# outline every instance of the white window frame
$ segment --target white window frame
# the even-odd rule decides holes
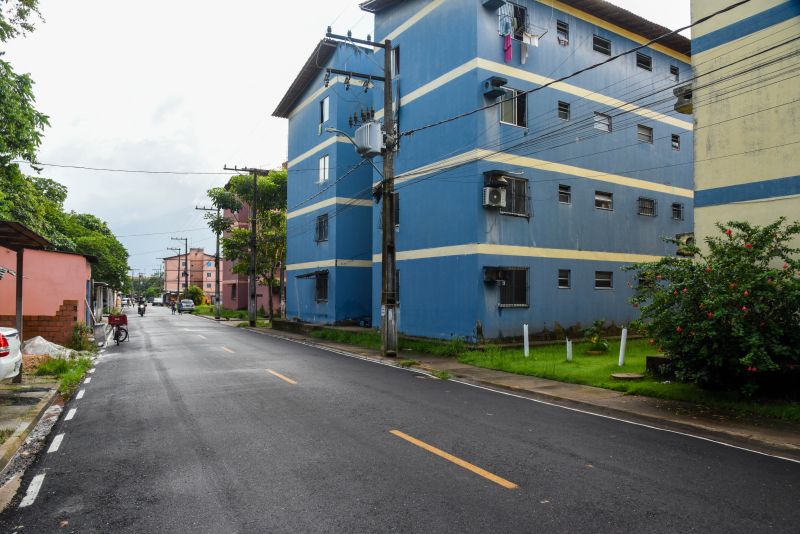
[[[612,116],[598,112],[594,112],[594,119],[593,128],[606,132],[611,132],[613,127],[612,122]]]
[[[595,191],[595,208],[600,210],[613,211],[613,193],[606,192],[600,191]],[[607,203],[608,207],[599,204],[603,204]]]
[[[571,186],[563,184],[558,184],[558,200],[560,204],[571,205],[572,203],[572,195]],[[562,200],[562,194],[566,196],[566,201]]]
[[[327,154],[319,157],[319,179],[318,183],[322,183],[326,182],[329,178],[329,155]]]
[[[683,203],[679,203],[675,202],[677,203],[672,203],[671,210],[672,215],[672,219],[681,221],[684,220],[684,207]],[[678,217],[675,216],[677,211]]]
[[[571,269],[558,269],[557,274],[557,289],[571,289]],[[562,280],[566,280],[566,285],[562,285]],[[562,276],[562,273],[566,273],[566,276]]]
[[[519,90],[508,88],[503,96],[498,98],[501,102],[499,106],[500,120],[501,123],[516,127],[527,128],[527,94]],[[519,124],[519,102],[518,100],[521,96],[524,100],[525,104],[524,103],[525,112],[522,118],[522,124]],[[512,115],[511,122],[504,120],[504,114],[508,107],[510,107]]]
[[[597,290],[614,290],[614,275],[613,271],[595,271],[595,281],[594,288]],[[610,284],[608,286],[602,285],[598,285],[599,281],[602,284],[606,283]],[[601,274],[604,275],[603,280],[597,276]],[[609,275],[607,279],[605,279],[605,274]]]
[[[637,140],[644,143],[653,144],[653,128],[641,124],[637,124]]]
[[[323,124],[329,120],[329,109],[330,105],[328,95],[320,101],[320,124]]]

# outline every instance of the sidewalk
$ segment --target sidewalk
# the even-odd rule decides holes
[[[414,359],[421,363],[414,367],[426,371],[447,371],[455,378],[465,382],[510,391],[523,396],[566,407],[694,435],[732,445],[778,455],[800,461],[800,425],[776,420],[749,418],[741,420],[729,414],[691,403],[638,396],[596,387],[568,383],[470,366],[453,359],[404,352],[402,358]],[[376,350],[330,342],[300,334],[273,330],[269,328],[251,328],[247,329],[258,333],[350,353],[366,358],[393,365],[401,358],[383,358]],[[239,322],[219,322],[234,327]]]

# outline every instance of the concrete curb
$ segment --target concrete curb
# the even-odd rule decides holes
[[[35,414],[30,423],[23,429],[17,431],[0,446],[0,465],[2,465],[0,472],[4,471],[21,446],[25,441],[30,433],[36,426],[44,414],[54,402],[58,393],[57,389],[51,389],[49,393],[33,408],[28,412]]]
[[[512,393],[558,406],[653,427],[663,430],[681,433],[763,453],[780,455],[794,461],[800,461],[800,448],[790,443],[771,441],[734,429],[727,431],[711,427],[682,418],[658,416],[634,410],[624,410],[599,404],[495,382],[488,380],[477,379],[445,369],[423,363],[409,368],[427,373],[444,370],[450,372],[453,378],[465,383]],[[395,360],[376,357],[366,352],[353,352],[351,348],[343,348],[337,344],[328,344],[301,334],[294,333],[290,336],[262,329],[244,327],[240,329],[289,341],[297,342],[322,349],[348,353],[352,356],[402,368]]]

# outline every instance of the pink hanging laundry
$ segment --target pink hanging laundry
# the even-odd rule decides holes
[[[505,34],[504,41],[505,61],[509,63],[512,59],[513,54],[512,53],[512,38],[511,34]]]

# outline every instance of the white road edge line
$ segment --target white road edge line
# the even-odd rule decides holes
[[[64,433],[59,433],[61,434],[56,435],[46,453],[52,453],[57,452],[62,442],[65,435]]]
[[[45,475],[43,474],[39,474],[34,477],[31,482],[28,488],[25,496],[19,504],[19,508],[27,507],[34,503],[40,489],[42,485]]]
[[[74,418],[75,415],[77,410],[76,408],[71,408],[68,412],[65,418],[65,421],[68,421]]]
[[[77,400],[82,399],[85,394],[86,389],[80,389],[76,395],[76,398]]]
[[[200,334],[195,334],[199,337],[203,339],[207,339],[204,335]]]
[[[93,377],[88,377],[84,380],[84,384],[89,384],[91,382],[92,378]]]
[[[471,383],[452,378],[447,381],[520,399],[570,411],[629,424],[658,431],[670,433],[708,442],[751,453],[800,464],[800,460],[767,453],[689,433],[655,426],[621,418],[557,404],[552,402],[536,399],[513,393],[489,387]],[[404,371],[434,377],[431,373],[423,370],[403,368],[388,362],[377,361],[357,354],[330,348],[298,340],[267,333],[253,332],[259,334],[277,338],[353,358],[358,359]]]

